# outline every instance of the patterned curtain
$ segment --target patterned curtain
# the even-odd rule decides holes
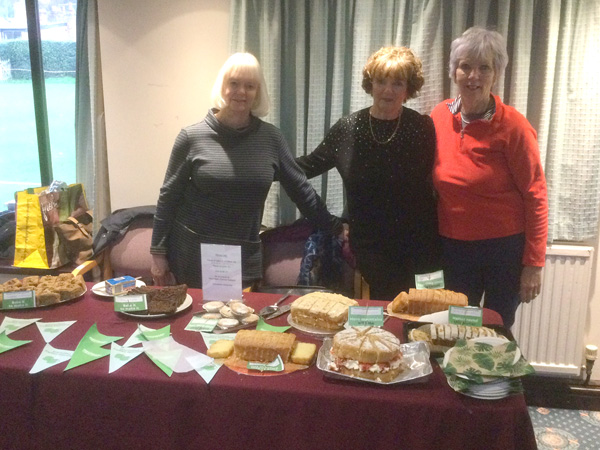
[[[385,45],[407,46],[413,49],[423,61],[426,81],[419,97],[408,102],[406,106],[428,114],[437,103],[457,93],[447,71],[450,42],[468,28],[477,25],[495,29],[506,37],[510,62],[504,77],[499,80],[494,92],[525,115],[536,129],[549,187],[550,220],[549,239],[581,242],[597,235],[600,197],[600,68],[597,61],[600,48],[600,2],[589,0],[454,0],[356,0],[352,1],[232,0],[231,51],[248,51],[256,55],[263,65],[273,108],[267,120],[280,127],[297,155],[309,154],[318,144],[331,126],[341,117],[371,104],[371,99],[361,88],[362,67],[371,53]],[[333,170],[312,182],[333,213],[340,214],[344,206],[343,187],[337,171]],[[265,211],[265,224],[270,226],[293,221],[297,213],[295,207],[274,184]]]

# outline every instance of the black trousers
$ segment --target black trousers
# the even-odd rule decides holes
[[[446,289],[464,293],[468,298],[470,306],[481,306],[482,296],[484,300],[483,306],[497,312],[501,315],[506,328],[510,328],[514,324],[516,310],[520,303],[520,279],[523,267],[522,263],[525,241],[524,233],[506,237],[472,241],[465,241],[446,238],[442,238],[443,254],[443,266]]]
[[[437,232],[430,232],[423,238],[417,237],[411,240],[406,240],[399,244],[389,246],[384,249],[364,248],[353,249],[355,254],[359,271],[370,287],[370,298],[377,300],[393,300],[399,293],[415,287],[415,275],[433,272],[442,269],[441,256],[441,244]]]

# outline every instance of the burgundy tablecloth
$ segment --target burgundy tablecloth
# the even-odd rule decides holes
[[[519,395],[495,401],[476,400],[456,393],[447,384],[445,377],[434,361],[434,374],[421,383],[386,386],[327,378],[316,366],[290,374],[267,377],[240,375],[223,366],[209,385],[195,372],[167,376],[143,354],[114,373],[108,374],[109,358],[104,358],[65,372],[66,362],[36,374],[28,373],[46,344],[36,326],[32,325],[9,335],[13,339],[34,341],[29,344],[0,354],[0,448],[160,448],[164,449],[179,448],[266,448],[305,449],[309,448],[512,449],[536,448],[533,430],[523,396]],[[115,313],[111,302],[88,291],[81,299],[53,307],[0,313],[0,321],[6,315],[16,318],[41,318],[45,322],[73,320],[78,321],[50,343],[55,348],[72,350],[94,322],[102,334],[125,337],[117,343],[123,344],[135,330],[138,320]],[[182,344],[203,352],[205,347],[200,334],[184,330],[194,313],[201,309],[201,290],[189,290],[194,301],[192,308],[170,319],[143,321],[145,325],[156,328],[170,324],[173,338]],[[258,307],[274,302],[278,295],[251,293],[245,295],[249,304]],[[391,318],[384,327],[402,337],[402,321]],[[500,323],[499,315],[485,310],[485,323]],[[298,340],[319,343],[311,337],[298,333]],[[285,325],[285,316],[272,321],[273,325]]]

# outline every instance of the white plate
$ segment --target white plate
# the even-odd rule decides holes
[[[502,383],[498,383],[505,386],[505,388],[500,390],[492,389],[489,390],[473,389],[476,386],[471,386],[468,390],[464,391],[459,391],[455,389],[452,384],[450,377],[446,377],[448,383],[451,388],[463,395],[478,399],[487,400],[494,400],[501,399],[514,394],[521,392],[519,389],[516,389],[512,386],[510,381],[505,379]]]
[[[474,398],[484,400],[495,400],[502,399],[512,394],[511,392],[507,392],[502,394],[496,395],[481,395],[467,391],[465,392],[460,392],[461,394]]]
[[[494,396],[503,395],[511,391],[511,385],[507,382],[500,387],[496,388],[488,387],[484,385],[473,385],[469,388],[468,392],[474,394],[484,396]]]
[[[352,376],[340,373],[329,369],[329,364],[331,360],[330,350],[332,345],[332,339],[324,339],[323,344],[319,350],[316,364],[318,368],[330,377],[385,385],[410,382],[425,381],[425,377],[431,374],[433,370],[431,365],[429,349],[425,343],[420,341],[399,345],[403,356],[403,362],[408,366],[408,370],[404,370],[393,380],[389,382],[385,382]]]
[[[290,313],[287,317],[287,321],[290,326],[299,331],[317,338],[321,338],[322,339],[327,337],[331,337],[343,329],[337,330],[324,330],[317,328],[306,326],[307,325],[297,324],[293,319]]]
[[[520,391],[514,389],[510,385],[508,389],[502,392],[481,392],[470,390],[461,393],[468,396],[479,399],[488,400],[495,400],[504,398],[508,396],[520,393]]]
[[[107,293],[105,287],[105,282],[103,281],[96,284],[92,287],[92,292],[97,295],[99,296],[108,297],[113,297],[113,295]],[[135,287],[141,287],[146,285],[143,281],[139,280],[135,280]]]
[[[186,298],[182,304],[180,305],[174,313],[152,314],[147,314],[135,312],[121,312],[122,314],[133,317],[144,319],[156,319],[173,316],[189,308],[193,304],[192,297],[188,294],[186,294]]]
[[[421,316],[419,319],[420,322],[430,322],[436,324],[449,324],[449,312],[447,309],[446,311],[442,311]]]

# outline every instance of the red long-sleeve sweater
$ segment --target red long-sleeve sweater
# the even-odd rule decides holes
[[[453,115],[447,105],[452,99],[444,101],[436,106],[431,114],[436,130],[438,145],[433,174],[434,184],[439,196],[438,207],[439,229],[442,236],[460,240],[481,240],[508,236],[524,232],[526,240],[523,261],[523,265],[544,266],[548,223],[548,207],[546,183],[540,159],[536,133],[526,118],[513,107],[503,104],[498,96],[494,96],[497,110],[491,120],[476,120],[467,125],[463,131],[460,113]]]

